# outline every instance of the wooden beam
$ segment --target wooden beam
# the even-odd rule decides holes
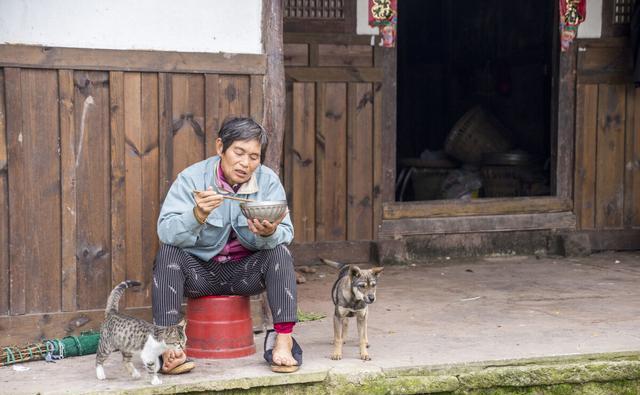
[[[580,40],[577,62],[577,82],[583,84],[595,84],[599,83],[620,84],[632,83],[632,76],[633,62],[631,54],[630,44],[627,39],[619,39],[615,40],[609,39],[607,40]]]
[[[383,70],[380,68],[366,67],[288,67],[286,70],[286,79],[296,82],[376,82],[383,81]]]
[[[385,203],[383,207],[383,218],[387,220],[409,218],[439,218],[461,216],[522,214],[570,211],[573,205],[569,200],[553,197],[517,197],[515,198],[493,198],[466,200],[437,200],[425,202],[401,202]]]
[[[396,145],[397,133],[396,128],[397,106],[397,52],[396,48],[383,48],[377,47],[375,56],[374,57],[375,67],[381,68],[383,73],[382,88],[382,130],[381,134],[382,142],[381,152],[383,168],[382,170],[381,191],[381,197],[383,202],[395,202],[396,165]]]
[[[575,124],[576,96],[576,67],[577,45],[572,45],[567,52],[562,52],[560,56],[559,74],[557,133],[556,146],[552,145],[552,162],[555,175],[555,196],[565,199],[571,199],[572,195],[574,164],[574,146]]]
[[[379,239],[394,239],[404,236],[433,234],[487,232],[504,231],[550,229],[575,229],[575,215],[571,212],[560,212],[558,213],[518,214],[508,215],[497,215],[469,216],[442,218],[422,218],[383,220],[381,230],[379,234]]]
[[[334,33],[299,33],[285,32],[284,37],[284,43],[291,44],[320,44],[325,43],[343,45],[370,45],[371,39],[369,35],[344,34]]]
[[[263,124],[269,135],[269,142],[264,163],[278,174],[280,173],[284,136],[285,112],[285,91],[283,51],[283,5],[281,0],[263,0],[262,21],[262,33],[264,49],[266,56],[266,70],[264,82],[263,119]]]
[[[266,56],[262,54],[195,53],[189,52],[95,49],[49,47],[6,44],[1,44],[0,49],[0,66],[37,68],[124,71],[176,72],[193,73],[246,74],[264,74],[266,69]]]

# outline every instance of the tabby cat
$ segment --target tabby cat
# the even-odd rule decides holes
[[[100,340],[97,351],[96,360],[96,374],[98,379],[102,381],[106,378],[103,365],[111,352],[119,350],[122,354],[125,367],[132,377],[137,378],[141,376],[131,361],[133,353],[140,351],[140,356],[151,379],[151,384],[157,385],[162,383],[157,374],[161,366],[160,357],[167,349],[184,349],[186,341],[185,327],[187,323],[183,320],[176,325],[165,327],[158,326],[137,318],[127,316],[118,312],[118,302],[126,288],[141,285],[140,282],[127,280],[122,282],[113,289],[108,299],[105,314],[105,318],[100,331]]]

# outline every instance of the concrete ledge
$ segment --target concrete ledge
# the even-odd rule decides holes
[[[531,393],[564,394],[637,393],[640,389],[640,352],[618,353],[489,362],[435,366],[424,366],[384,369],[369,365],[365,368],[332,369],[327,372],[319,372],[259,377],[248,379],[236,379],[134,389],[122,391],[93,392],[93,394],[184,394],[213,393],[280,394],[284,393],[325,394],[428,394],[432,393],[475,394],[495,393],[504,394],[527,394]]]

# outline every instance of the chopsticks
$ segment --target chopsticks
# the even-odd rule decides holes
[[[225,199],[227,199],[234,200],[242,202],[251,203],[255,202],[255,200],[251,199],[242,198],[233,196],[223,195],[221,196]]]
[[[256,200],[243,198],[227,195],[223,194],[219,194],[225,199],[226,199],[238,201],[248,203],[252,203]],[[192,192],[197,194],[198,193],[202,191],[195,190]]]

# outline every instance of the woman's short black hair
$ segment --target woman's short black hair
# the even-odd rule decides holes
[[[245,117],[229,116],[224,121],[219,131],[218,136],[222,141],[223,146],[222,150],[223,154],[235,141],[257,140],[261,146],[261,162],[264,161],[264,158],[268,141],[267,133],[262,126],[251,117]]]

